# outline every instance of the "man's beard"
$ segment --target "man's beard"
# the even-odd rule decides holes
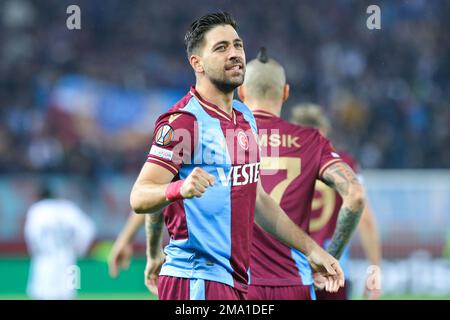
[[[220,91],[224,93],[228,93],[232,92],[244,82],[244,75],[241,75],[243,76],[239,79],[233,80],[235,81],[228,79],[219,79],[215,77],[208,77],[212,84]]]

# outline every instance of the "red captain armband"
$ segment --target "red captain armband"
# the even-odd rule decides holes
[[[178,181],[170,183],[167,187],[165,192],[166,198],[169,201],[173,202],[178,200],[183,199],[183,196],[181,194],[181,186],[183,185],[184,181],[185,180],[178,180]]]

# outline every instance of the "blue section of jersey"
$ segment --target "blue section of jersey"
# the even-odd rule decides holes
[[[312,271],[309,263],[306,256],[298,250],[291,248],[291,254],[292,258],[295,262],[303,285],[311,285],[313,282],[312,275]]]
[[[180,179],[186,179],[195,167],[199,167],[212,175],[216,177],[213,187],[209,187],[201,198],[186,199],[183,201],[187,223],[188,239],[180,241],[171,240],[165,251],[168,258],[162,268],[161,274],[179,277],[211,280],[233,286],[234,282],[232,277],[233,269],[230,263],[231,253],[231,185],[223,184],[223,176],[227,176],[231,169],[231,163],[225,139],[219,120],[208,115],[196,99],[192,98],[188,104],[181,110],[191,113],[196,117],[198,129],[198,142],[194,151],[193,164],[183,164],[179,172]]]
[[[234,100],[233,103],[233,108],[237,110],[243,114],[244,115],[244,119],[249,123],[254,133],[257,134],[258,132],[256,120],[252,112],[246,105],[241,102]]]

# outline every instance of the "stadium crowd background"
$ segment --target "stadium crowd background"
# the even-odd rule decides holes
[[[313,102],[323,105],[333,127],[331,137],[337,148],[347,150],[360,161],[363,168],[376,170],[368,179],[371,200],[379,217],[384,253],[390,258],[406,257],[418,247],[426,248],[435,257],[441,257],[449,224],[448,209],[449,172],[400,174],[388,180],[385,169],[450,169],[450,43],[448,35],[450,28],[450,2],[443,0],[376,1],[326,0],[306,1],[290,0],[276,1],[136,0],[131,3],[119,0],[2,0],[0,6],[0,195],[0,255],[24,254],[23,233],[24,215],[33,198],[35,177],[47,176],[60,193],[73,199],[92,215],[99,229],[98,241],[111,240],[123,224],[129,211],[128,197],[131,184],[146,157],[156,117],[182,96],[195,80],[186,58],[183,37],[189,23],[202,14],[221,9],[231,12],[238,22],[240,33],[244,40],[248,60],[253,59],[261,46],[286,67],[291,96],[282,114],[287,117],[291,106],[301,102]],[[382,30],[369,30],[366,26],[367,8],[371,3],[381,6]],[[66,7],[75,3],[81,7],[81,30],[68,30]],[[392,265],[393,273],[409,275],[411,267]],[[12,277],[0,278],[5,288],[18,288]],[[101,282],[99,266],[93,276],[106,289],[114,287],[106,280]],[[10,262],[0,259],[0,270],[11,270]],[[403,282],[405,292],[412,288],[412,276]],[[404,183],[386,189],[387,181],[396,180]],[[395,292],[400,280],[394,277],[391,285]],[[442,292],[450,294],[450,284],[446,284]],[[421,290],[427,293],[431,289],[422,284]],[[448,264],[438,266],[447,273]]]
[[[317,1],[313,4],[301,1],[250,1],[246,2],[218,1],[212,5],[206,1],[186,0],[181,7],[178,1],[136,1],[131,5],[122,1],[79,1],[82,11],[82,31],[70,31],[65,28],[66,1],[6,1],[1,3],[0,54],[0,132],[0,172],[68,172],[88,175],[105,171],[133,171],[141,165],[153,125],[151,120],[146,125],[147,138],[130,146],[128,139],[103,144],[102,133],[90,132],[88,140],[83,133],[84,127],[70,128],[71,115],[56,111],[49,98],[57,81],[66,75],[79,74],[127,89],[185,89],[194,81],[184,53],[183,40],[184,31],[193,17],[220,7],[228,8],[237,18],[250,60],[262,45],[268,47],[270,53],[285,65],[292,92],[288,106],[300,101],[314,101],[324,106],[334,125],[333,138],[337,146],[350,150],[366,168],[450,168],[450,105],[450,43],[448,39],[450,2],[446,1],[429,2],[421,0],[384,2],[382,6],[382,30],[367,30],[364,1]],[[190,14],[183,14],[188,7]]]

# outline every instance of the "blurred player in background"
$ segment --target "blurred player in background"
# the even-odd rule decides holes
[[[217,299],[246,299],[252,232],[254,221],[276,237],[306,254],[309,262],[333,278],[327,283],[329,291],[334,291],[343,284],[341,270],[337,260],[323,250],[303,231],[295,225],[259,184],[259,151],[256,121],[248,107],[233,99],[234,89],[243,83],[245,72],[245,55],[243,43],[236,30],[236,24],[229,14],[220,12],[204,16],[193,23],[186,35],[185,40],[189,62],[196,75],[196,83],[183,98],[157,120],[152,144],[147,161],[144,165],[132,189],[130,200],[133,210],[138,213],[153,213],[164,208],[164,217],[170,236],[170,241],[165,250],[166,258],[158,279],[158,296],[162,300]],[[159,268],[154,267],[155,278]]]
[[[163,227],[163,221],[162,214],[158,213],[149,215],[136,214],[135,212],[131,212],[126,223],[115,241],[112,248],[108,259],[109,273],[111,277],[116,278],[119,274],[121,269],[127,270],[130,265],[133,252],[132,242],[140,228],[145,222],[146,230],[147,248],[146,252],[147,258],[147,264],[144,273],[144,281],[146,286],[153,294],[157,295],[157,280],[160,269],[165,257],[161,252],[163,237],[162,231]]]
[[[237,90],[243,102],[251,108],[256,119],[259,131],[260,144],[263,149],[261,161],[261,182],[263,187],[301,229],[308,233],[311,214],[311,206],[316,178],[320,179],[336,190],[344,199],[344,205],[340,214],[341,222],[336,231],[338,235],[333,239],[330,251],[335,257],[339,257],[357,225],[364,206],[363,190],[351,168],[342,160],[325,137],[316,129],[295,125],[280,118],[281,109],[289,94],[284,68],[274,60],[268,58],[263,47],[258,57],[247,65],[247,72],[244,84]],[[315,299],[312,271],[305,256],[297,250],[281,242],[255,224],[251,258],[249,299],[278,300]]]
[[[26,215],[25,230],[25,239],[31,259],[27,293],[32,299],[73,299],[76,295],[76,291],[79,287],[79,271],[76,265],[77,259],[87,253],[94,239],[95,233],[95,226],[90,217],[86,214],[75,204],[68,200],[55,198],[48,186],[43,186],[40,192],[38,201],[30,207]]]
[[[319,180],[317,180],[314,198],[312,205],[312,218],[310,224],[310,235],[320,244],[325,248],[327,248],[334,233],[337,225],[340,221],[338,215],[343,203],[342,197],[335,191]],[[359,233],[365,253],[371,265],[379,267],[381,262],[381,248],[379,236],[374,215],[366,199],[366,205],[358,227]],[[328,136],[330,129],[330,123],[319,106],[312,104],[300,104],[293,108],[291,121],[301,126],[318,128],[325,137]],[[337,299],[341,300],[350,298],[350,283],[348,278],[344,287],[339,289],[338,293],[329,293],[321,291],[317,292],[317,299]],[[339,150],[338,153],[342,159],[358,174],[358,179],[362,184],[363,180],[359,172],[359,166],[353,158],[345,152]],[[381,292],[380,283],[378,278],[378,287],[371,290],[366,286],[364,294],[370,299],[378,299]],[[344,269],[346,276],[348,276],[348,269],[349,247],[347,247],[341,256],[340,261]]]
[[[126,270],[128,269],[130,264],[133,253],[133,249],[132,242],[134,239],[140,228],[144,223],[145,219],[145,215],[139,215],[133,212],[131,212],[128,217],[126,223],[120,232],[114,243],[108,258],[108,263],[109,273],[111,277],[116,278],[119,274],[121,269]]]

